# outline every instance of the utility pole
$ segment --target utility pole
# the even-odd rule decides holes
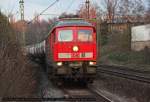
[[[24,15],[24,1],[22,0],[19,1],[20,7],[20,11],[21,19],[22,23],[21,21],[22,25],[22,43],[24,47],[25,45],[25,28]]]
[[[24,1],[22,0],[19,1],[20,6],[20,10],[21,18],[22,22],[24,19]]]
[[[87,18],[88,20],[89,18],[90,13],[89,10],[90,6],[89,8],[90,1],[88,0],[86,0],[85,5],[86,5],[86,9],[87,13],[86,12],[87,16],[86,14]]]

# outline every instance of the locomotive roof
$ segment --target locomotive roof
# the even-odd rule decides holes
[[[62,20],[55,22],[52,24],[51,25],[50,29],[51,29],[48,35],[49,37],[49,35],[54,29],[58,27],[69,26],[85,26],[94,27],[92,24],[87,22],[87,21],[79,19],[73,19],[75,20],[69,19],[64,19],[66,20]]]
[[[61,20],[63,21],[58,21],[55,26],[55,27],[66,26],[91,26],[93,25],[83,20]]]

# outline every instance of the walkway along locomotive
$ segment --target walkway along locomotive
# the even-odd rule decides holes
[[[96,30],[94,26],[84,20],[78,19],[63,19],[59,21],[58,21],[52,28],[45,40],[38,44],[26,47],[27,52],[33,55],[39,56],[43,54],[45,54],[45,59],[47,66],[47,71],[49,74],[51,78],[67,78],[76,79],[78,80],[83,79],[87,81],[91,81],[95,78],[96,72],[96,67],[93,67],[96,65],[97,53],[96,34]]]

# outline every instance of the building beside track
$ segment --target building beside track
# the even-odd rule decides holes
[[[147,25],[133,26],[131,29],[131,49],[134,51],[140,51],[146,49],[144,48],[149,48],[150,50],[150,24],[145,24]]]

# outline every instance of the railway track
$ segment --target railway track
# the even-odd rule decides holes
[[[146,71],[142,70],[133,69],[121,66],[117,66],[103,65],[99,65],[97,69],[99,73],[103,73],[116,76],[125,78],[138,81],[148,83],[150,83],[150,71]]]
[[[71,101],[76,102],[115,102],[110,100],[112,99],[110,99],[101,93],[99,92],[101,91],[96,90],[98,91],[93,90],[93,87],[92,89],[90,88],[85,88],[79,89],[81,88],[77,89],[79,88],[64,88],[63,91],[65,95],[65,99],[69,99],[67,101],[73,102]]]

